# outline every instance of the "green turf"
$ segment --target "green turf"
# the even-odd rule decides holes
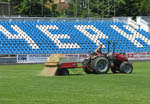
[[[38,76],[40,72],[43,68],[45,66],[41,65],[1,65],[0,68],[0,104],[149,104],[150,102],[150,66],[149,62],[137,62],[133,64],[134,66],[134,70],[132,74],[111,74],[111,72],[108,73],[110,74],[100,75],[93,75],[95,74],[89,75],[85,74],[81,69],[79,70],[73,70],[71,73],[77,74],[76,75],[56,77],[42,77]]]

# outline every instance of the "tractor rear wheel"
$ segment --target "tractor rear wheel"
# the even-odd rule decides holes
[[[68,76],[69,75],[69,71],[66,69],[58,69],[56,73],[56,75],[63,76]]]
[[[110,65],[109,60],[105,57],[99,57],[95,58],[93,61],[92,59],[91,66],[91,70],[92,68],[94,73],[95,72],[97,74],[104,74],[108,72],[109,71],[109,67]]]
[[[127,62],[123,62],[120,66],[120,69],[121,73],[126,73],[127,74],[132,73],[133,69],[133,67],[131,63]]]

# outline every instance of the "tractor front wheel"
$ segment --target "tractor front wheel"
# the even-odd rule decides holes
[[[122,73],[126,73],[127,74],[132,73],[133,69],[133,67],[131,63],[127,62],[123,62],[120,66],[120,72]]]

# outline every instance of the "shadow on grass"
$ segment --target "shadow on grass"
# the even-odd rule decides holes
[[[86,74],[84,74],[69,74],[69,76],[82,76]]]
[[[112,73],[102,74],[96,74],[92,73],[90,74],[69,74],[69,76],[77,76],[90,75],[114,75],[112,74],[116,75],[121,73],[114,73],[116,74]]]

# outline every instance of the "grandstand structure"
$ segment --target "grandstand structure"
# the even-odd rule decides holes
[[[55,53],[70,54],[85,54],[91,52],[92,52],[96,49],[99,44],[103,44],[103,52],[107,52],[107,45],[108,41],[113,41],[115,44],[115,51],[119,53],[148,52],[150,52],[150,34],[143,29],[141,28],[135,28],[131,25],[129,25],[127,21],[123,21],[115,19],[104,20],[102,19],[58,19],[42,18],[44,19],[38,18],[22,18],[18,19],[14,18],[8,18],[2,19],[1,17],[0,22],[0,54],[1,56],[8,55],[16,55],[17,60],[23,60],[19,62],[24,62],[24,63],[28,62],[44,62],[47,57],[51,54]],[[113,51],[113,48],[111,48],[110,51]],[[29,56],[32,61],[29,61]],[[39,57],[39,61],[38,61],[38,57]]]
[[[150,16],[137,16],[136,21],[137,19],[137,23],[140,27],[141,28],[145,30],[145,31],[150,33]]]

